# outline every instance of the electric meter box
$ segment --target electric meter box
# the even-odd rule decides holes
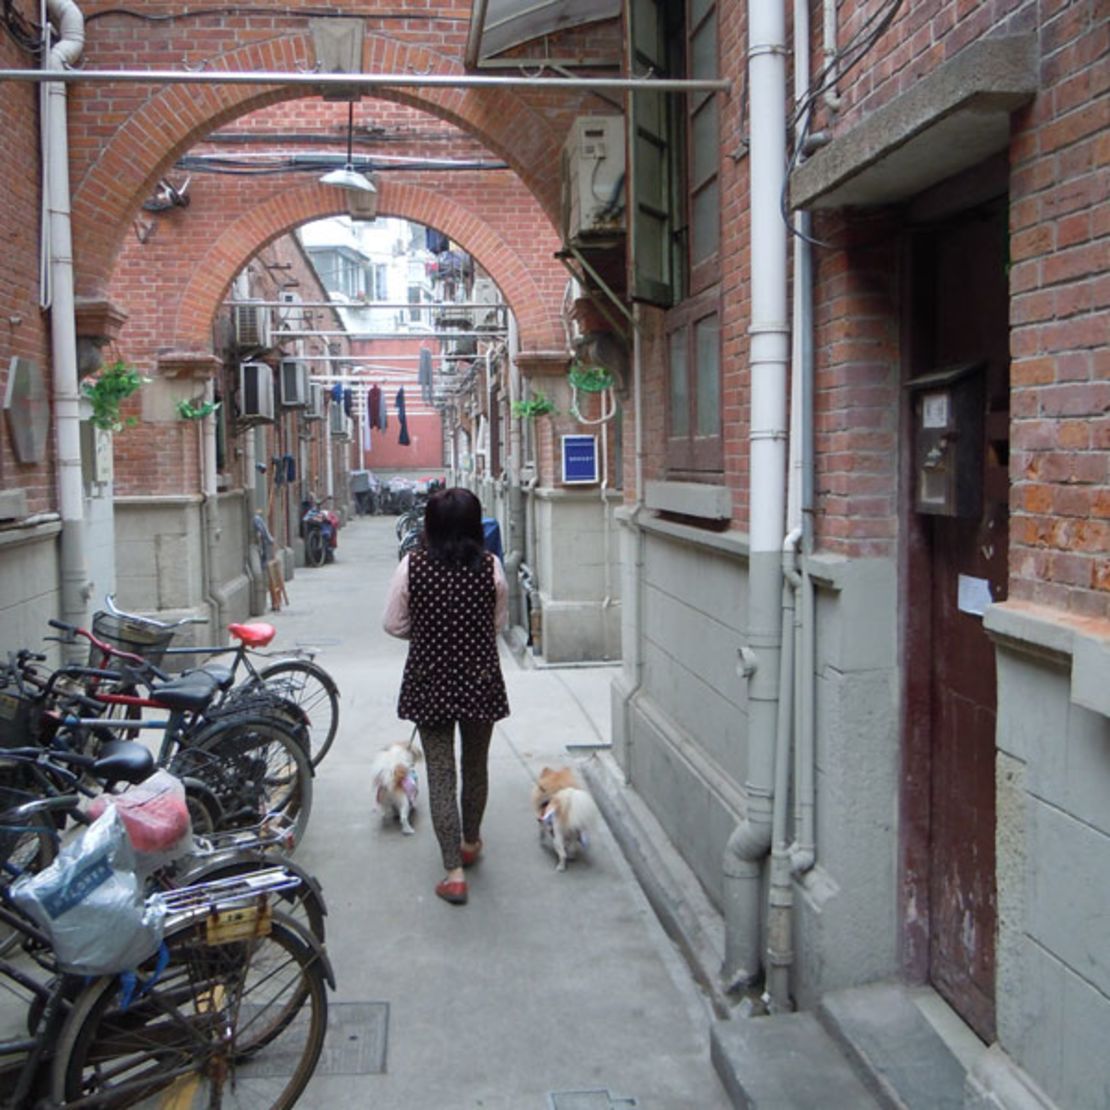
[[[919,513],[956,517],[977,517],[981,512],[983,487],[984,387],[984,367],[982,362],[957,366],[912,379],[907,385],[913,397],[914,508]]]

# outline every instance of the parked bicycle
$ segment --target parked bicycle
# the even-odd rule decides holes
[[[30,1104],[56,1106],[263,1106],[283,1110],[294,1105],[317,1065],[326,1031],[327,991],[335,981],[324,950],[300,925],[274,909],[274,897],[299,885],[300,879],[282,866],[152,894],[142,908],[142,921],[164,915],[162,942],[132,970],[124,967],[91,979],[63,959],[50,931],[29,918],[26,899],[15,902],[11,882],[0,885],[0,923],[14,930],[40,973],[0,960],[0,978],[28,1001],[28,1036],[0,1040],[0,1062],[6,1081],[0,1107],[21,1110]],[[74,804],[74,796],[55,796],[30,802],[0,814],[0,833],[18,831],[30,817]],[[85,901],[80,884],[64,887],[66,904]]]
[[[194,823],[203,831],[218,831],[254,824],[270,813],[282,813],[290,820],[294,844],[303,836],[311,809],[313,772],[307,753],[307,738],[289,718],[253,704],[242,711],[205,715],[220,690],[216,677],[199,670],[148,687],[148,695],[111,692],[112,682],[128,688],[145,679],[134,672],[106,671],[69,664],[50,671],[43,666],[42,657],[23,651],[0,672],[0,684],[17,724],[8,730],[26,743],[47,744],[63,729],[73,749],[97,754],[117,739],[148,731],[159,734],[158,763],[185,780]],[[167,717],[114,717],[107,715],[111,706],[162,710]],[[78,630],[105,651],[115,651],[85,631],[52,622],[71,635]]]
[[[299,710],[299,722],[307,729],[311,763],[316,767],[332,747],[339,726],[339,689],[333,678],[315,659],[313,650],[302,648],[282,652],[273,657],[262,652],[276,636],[274,625],[265,622],[233,623],[226,626],[235,643],[226,645],[172,646],[177,629],[188,623],[196,623],[196,617],[168,622],[120,610],[111,594],[106,596],[105,608],[93,616],[93,634],[112,648],[136,654],[157,666],[166,658],[204,657],[203,668],[216,675],[223,690],[230,691],[231,702],[242,704],[264,689]],[[111,652],[93,647],[90,652],[90,666],[106,666],[112,658]],[[231,655],[230,663],[220,663],[222,657]]]

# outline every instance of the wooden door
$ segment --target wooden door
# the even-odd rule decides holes
[[[911,666],[928,665],[929,809],[929,977],[934,986],[985,1040],[993,1040],[996,913],[995,882],[995,749],[996,685],[994,648],[983,629],[980,607],[985,599],[998,602],[1006,597],[1008,550],[1008,309],[1005,205],[997,205],[961,218],[918,238],[915,301],[915,371],[920,374],[959,364],[980,364],[982,408],[974,434],[982,436],[981,510],[971,517],[928,516],[921,518],[929,569],[924,595],[916,599],[911,582],[909,602],[929,605],[928,659],[912,658]]]

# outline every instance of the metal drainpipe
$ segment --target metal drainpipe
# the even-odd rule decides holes
[[[85,544],[84,497],[81,451],[78,374],[66,104],[66,85],[61,82],[44,83],[42,96],[44,173],[43,188],[44,220],[48,227],[45,243],[49,257],[42,306],[50,308],[54,409],[58,472],[59,510],[62,524],[60,542],[62,620],[81,626],[87,625],[87,604],[95,586],[89,581]],[[60,70],[75,64],[81,55],[85,37],[83,15],[71,0],[47,0],[48,20],[57,27],[58,38],[45,57],[43,69]],[[80,648],[62,648],[67,661],[81,658]]]
[[[521,473],[523,457],[522,438],[522,418],[513,414],[513,407],[521,396],[521,379],[516,357],[518,346],[518,331],[514,314],[509,313],[507,342],[504,348],[508,369],[510,414],[509,421],[510,442],[509,461],[508,517],[507,555],[505,561],[505,572],[509,588],[510,610],[513,615],[513,623],[523,626],[527,620],[517,572],[524,558],[522,542],[524,538],[524,500],[521,485]]]
[[[750,551],[748,586],[748,644],[741,650],[742,672],[748,680],[747,814],[730,836],[724,855],[725,981],[729,989],[752,983],[760,971],[761,865],[771,845],[773,773],[781,642],[781,549],[784,526],[787,343],[786,236],[779,209],[785,171],[785,19],[781,5],[748,0],[749,49],[748,59],[751,106],[751,305]]]
[[[798,547],[811,530],[810,495],[812,488],[812,261],[809,241],[809,214],[795,214],[792,326],[790,433],[787,516],[790,531],[783,544],[783,654],[780,686],[779,729],[776,743],[771,870],[768,901],[767,988],[765,996],[770,1012],[788,1011],[791,1007],[790,972],[793,962],[793,847],[787,837],[791,747],[799,733],[812,671],[812,660],[807,670],[803,645],[806,631],[812,631],[812,608],[806,605],[807,590],[813,589],[807,575],[798,571]],[[808,68],[810,38],[808,0],[794,0],[794,104],[806,104],[810,83]],[[807,130],[808,112],[796,128],[796,142]]]
[[[202,510],[206,556],[204,561],[205,601],[209,609],[209,617],[215,624],[215,628],[222,631],[227,622],[224,602],[218,575],[220,539],[222,533],[218,500],[216,434],[214,413],[199,421],[198,431],[200,438],[202,487]],[[210,378],[205,384],[204,401],[211,402],[214,398],[214,385]]]
[[[766,995],[770,1013],[790,1010],[789,972],[793,961],[792,940],[792,919],[793,895],[791,882],[787,816],[791,738],[793,721],[794,649],[797,632],[795,596],[801,578],[794,566],[802,529],[794,528],[784,540],[782,556],[782,651],[774,771],[771,864],[768,905]]]

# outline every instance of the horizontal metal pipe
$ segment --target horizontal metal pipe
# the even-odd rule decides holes
[[[367,356],[353,355],[338,355],[304,354],[302,355],[286,355],[281,357],[303,361],[324,361],[350,363],[359,366],[373,366],[379,364],[365,361]],[[381,362],[386,360],[390,362],[419,360],[420,355],[391,355],[383,353],[371,356]],[[474,361],[480,356],[470,355],[433,355],[436,360],[448,359],[449,360]],[[252,361],[247,358],[240,361]]]
[[[243,305],[248,306],[273,307],[294,311],[305,308],[356,309],[402,309],[446,313],[450,310],[463,309],[491,309],[504,310],[509,308],[508,303],[469,302],[434,304],[428,303],[416,304],[409,302],[314,302],[300,301],[234,300],[229,299],[223,303],[227,306]]]
[[[506,329],[488,329],[480,331],[442,331],[412,334],[408,332],[362,332],[339,330],[331,330],[303,331],[280,329],[278,334],[282,339],[293,338],[342,336],[352,340],[433,339],[447,339],[467,337],[499,338],[507,334]]]
[[[569,78],[547,79],[542,77],[457,75],[294,73],[276,71],[166,70],[66,70],[0,69],[0,81],[91,83],[113,82],[161,85],[182,84],[208,84],[370,89],[385,88],[499,89],[537,87],[592,91],[596,90],[674,92],[731,92],[731,81],[727,79],[600,78]]]

